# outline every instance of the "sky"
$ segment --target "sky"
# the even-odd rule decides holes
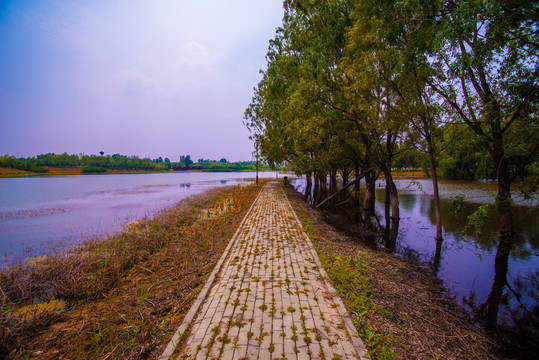
[[[243,121],[243,114],[261,77],[260,70],[266,67],[265,56],[269,42],[282,22],[283,10],[281,0],[4,0],[0,0],[0,153],[23,158],[43,153],[96,154],[103,152],[154,158],[161,156],[177,162],[180,155],[190,154],[193,159],[226,159],[230,161],[252,160],[253,145]]]

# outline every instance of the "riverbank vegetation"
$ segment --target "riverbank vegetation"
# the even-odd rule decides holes
[[[257,167],[257,161],[230,162],[223,158],[219,160],[200,159],[195,163],[189,155],[182,155],[176,163],[167,158],[158,157],[154,159],[116,154],[112,155],[96,155],[74,154],[70,155],[66,153],[60,154],[49,153],[26,158],[18,158],[8,155],[0,156],[0,176],[16,176],[38,174],[70,174],[97,173],[150,172],[177,171],[237,172],[242,171],[255,171]],[[266,163],[259,163],[257,168],[261,171],[271,170]]]
[[[412,359],[505,359],[499,345],[472,321],[465,312],[448,297],[435,275],[418,266],[365,246],[362,242],[339,231],[327,223],[325,213],[315,209],[303,199],[303,196],[289,187],[286,192],[318,254],[331,282],[344,302],[359,333],[369,349],[371,355],[375,360]]]
[[[143,219],[127,225],[125,231],[106,239],[87,243],[80,247],[66,252],[51,254],[0,270],[0,356],[18,359],[33,358],[47,359],[68,358],[86,359],[103,358],[157,358],[161,353],[232,236],[260,189],[254,185],[218,188],[188,198],[150,219]]]

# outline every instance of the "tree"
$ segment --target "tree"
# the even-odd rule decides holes
[[[193,160],[192,162],[190,155],[181,155],[180,158],[179,162],[183,164],[183,166],[189,166],[193,164]]]
[[[455,120],[464,122],[481,140],[487,150],[494,165],[498,186],[497,204],[503,233],[514,233],[514,226],[510,211],[511,203],[511,185],[515,175],[511,171],[507,156],[508,148],[516,147],[530,163],[539,149],[539,135],[537,117],[539,101],[539,45],[536,34],[539,18],[539,9],[530,2],[505,0],[482,1],[478,0],[459,1],[447,0],[438,18],[442,28],[435,41],[439,44],[433,53],[432,64],[435,71],[428,81],[430,86],[444,103],[448,112]],[[533,141],[523,144],[515,134],[532,134]]]

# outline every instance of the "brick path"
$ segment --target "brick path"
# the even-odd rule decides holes
[[[200,299],[200,306],[194,320],[187,315],[185,322],[190,322],[191,328],[190,334],[179,358],[200,359],[369,359],[362,341],[355,336],[350,336],[355,330],[341,301],[336,295],[335,290],[325,281],[326,275],[313,248],[288,200],[276,181],[266,185],[244,219],[217,267],[215,281],[209,279],[204,300]],[[165,359],[172,354],[176,342],[172,342],[161,358]]]

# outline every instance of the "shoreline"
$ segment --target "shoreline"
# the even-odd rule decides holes
[[[0,178],[38,177],[58,176],[81,175],[107,175],[130,174],[150,174],[173,173],[212,173],[219,172],[223,173],[234,172],[254,172],[254,170],[228,171],[229,170],[210,170],[206,171],[202,170],[189,170],[181,171],[167,170],[163,171],[143,170],[123,170],[107,169],[107,171],[102,173],[82,173],[82,167],[78,168],[56,168],[44,167],[50,171],[46,173],[36,173],[13,169],[0,169]],[[272,171],[265,171],[259,170],[259,172],[274,172]]]

